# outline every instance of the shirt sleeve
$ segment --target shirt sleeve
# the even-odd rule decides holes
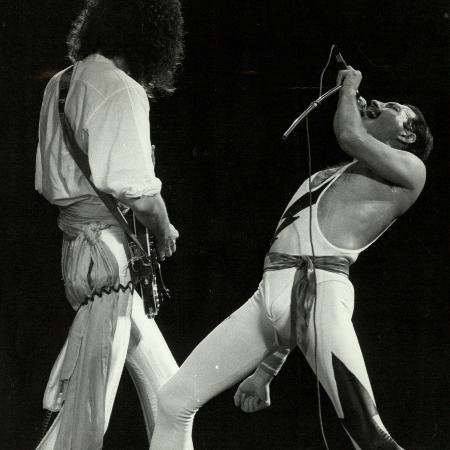
[[[88,120],[85,127],[88,137],[88,153],[93,182],[98,189],[110,194],[119,199],[133,198],[157,195],[161,189],[161,182],[155,175],[151,154],[152,150],[150,139],[149,108],[148,100],[144,92],[140,92],[137,88],[123,88],[112,94],[101,103]]]

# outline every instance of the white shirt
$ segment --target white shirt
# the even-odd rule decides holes
[[[65,111],[80,147],[88,156],[94,184],[100,190],[110,194],[120,200],[158,194],[161,189],[161,182],[155,175],[151,155],[149,112],[149,102],[143,87],[121,70],[110,60],[98,54],[94,54],[75,64],[66,104]],[[40,116],[39,137],[36,160],[35,187],[49,202],[61,206],[66,206],[88,196],[97,196],[69,153],[64,143],[58,113],[58,103],[60,72],[50,80],[45,90]]]

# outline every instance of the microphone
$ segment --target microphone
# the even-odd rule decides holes
[[[311,102],[307,109],[298,117],[294,120],[288,129],[283,133],[282,138],[285,141],[294,130],[309,114],[312,111],[320,105],[328,97],[341,89],[342,85],[337,85],[326,92],[319,97],[315,101]],[[361,116],[364,116],[367,105],[366,101],[357,90],[356,97],[358,106]],[[347,69],[347,65],[340,52],[336,56],[336,60],[341,69]]]
[[[357,89],[356,94],[357,103],[361,113],[362,114],[364,113],[367,107],[367,102],[361,95]],[[346,70],[348,66],[343,57],[341,53],[340,52],[336,54],[336,60],[340,70]]]

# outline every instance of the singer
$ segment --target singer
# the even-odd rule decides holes
[[[264,274],[258,289],[248,301],[217,327],[198,345],[176,373],[160,390],[157,422],[150,450],[188,450],[193,448],[191,433],[195,412],[207,401],[240,380],[256,368],[255,372],[241,383],[235,395],[235,405],[247,412],[257,411],[270,405],[269,386],[293,346],[298,345],[332,401],[343,427],[356,450],[397,450],[402,449],[388,433],[379,416],[361,351],[352,323],[354,292],[349,276],[349,266],[355,262],[359,254],[376,240],[400,216],[415,202],[424,185],[426,172],[424,162],[432,149],[432,136],[421,112],[415,107],[393,102],[385,103],[373,100],[361,114],[355,95],[362,79],[360,71],[349,68],[338,73],[337,84],[342,86],[334,121],[334,131],[340,147],[353,161],[316,173],[310,182],[304,181],[287,206],[280,220],[264,264]],[[309,192],[311,188],[312,203],[310,223]]]
[[[156,408],[156,391],[179,368],[154,320],[146,318],[141,297],[130,288],[129,257],[125,233],[92,188],[66,148],[58,112],[59,85],[64,71],[55,75],[46,86],[40,116],[39,139],[36,161],[36,189],[51,203],[59,207],[58,225],[63,232],[62,267],[67,299],[76,312],[67,340],[52,370],[44,397],[44,408],[59,414],[38,446],[39,450],[94,450],[102,447],[120,377],[125,363],[136,386],[143,410],[149,441],[152,435]],[[160,194],[161,182],[155,175],[150,137],[148,96],[156,89],[173,91],[173,75],[182,55],[183,20],[179,0],[87,0],[85,8],[74,22],[68,38],[69,58],[75,63],[65,106],[65,113],[79,145],[88,156],[93,183],[98,190],[108,193],[132,209],[140,221],[154,234],[160,260],[175,253],[178,233],[170,223],[164,202]]]

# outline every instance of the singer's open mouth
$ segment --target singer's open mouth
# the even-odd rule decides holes
[[[380,115],[381,111],[372,107],[368,106],[365,111],[365,115],[366,117],[371,119],[375,119]]]

